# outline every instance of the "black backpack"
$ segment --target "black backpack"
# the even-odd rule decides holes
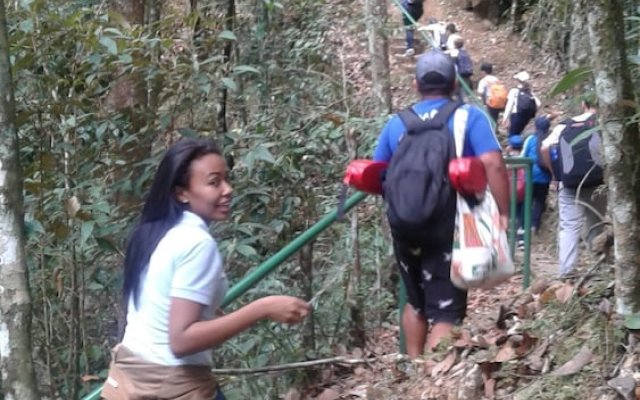
[[[516,112],[526,118],[530,118],[534,117],[537,111],[537,105],[533,96],[530,90],[522,88],[523,89],[519,89],[517,101],[517,108]]]
[[[593,115],[584,121],[568,120],[564,122],[566,126],[560,135],[559,142],[557,146],[558,157],[552,157],[553,170],[556,177],[566,188],[591,187],[597,186],[603,183],[603,175],[600,134],[597,128],[596,116]]]
[[[451,101],[444,105],[431,120],[424,121],[417,116],[411,107],[398,114],[407,129],[391,159],[383,182],[384,196],[387,207],[387,216],[394,239],[410,244],[422,246],[437,243],[447,243],[452,239],[456,205],[456,195],[448,177],[449,161],[456,157],[454,138],[448,127],[448,119],[462,103]]]

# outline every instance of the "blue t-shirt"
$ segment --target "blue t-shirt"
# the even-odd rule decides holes
[[[537,133],[532,133],[526,138],[524,143],[523,148],[521,155],[528,158],[533,159],[532,174],[533,183],[550,183],[551,177],[549,173],[548,173],[539,166],[537,160],[538,162],[537,143],[539,138]]]
[[[493,130],[489,117],[481,110],[477,106],[466,104],[462,106],[468,111],[468,115],[463,152],[463,157],[477,156],[494,151],[500,152],[501,148]],[[406,127],[397,114],[388,121],[388,122],[382,130],[373,156],[374,161],[390,161],[392,155],[396,149],[402,136],[406,131]],[[448,100],[444,98],[424,100],[415,104],[412,109],[424,120],[435,116],[437,110],[443,106]],[[448,122],[450,131],[453,136],[453,115]]]

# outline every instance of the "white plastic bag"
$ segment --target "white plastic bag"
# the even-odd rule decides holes
[[[454,242],[450,275],[453,284],[462,289],[482,288],[484,289],[494,287],[510,278],[515,272],[514,264],[510,254],[506,231],[501,228],[499,211],[491,192],[487,189],[481,201],[472,208],[462,196],[458,195],[457,204],[456,225],[454,233]]]
[[[509,249],[506,231],[501,228],[500,215],[495,199],[488,188],[477,197],[481,199],[477,205],[471,207],[461,195],[457,194],[457,209],[450,277],[453,284],[461,289],[486,288],[494,287],[510,278],[516,272]],[[462,157],[468,113],[461,107],[454,115],[454,135],[457,158]]]

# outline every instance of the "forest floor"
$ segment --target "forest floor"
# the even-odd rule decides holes
[[[366,349],[345,349],[345,357],[369,359],[367,365],[336,367],[323,371],[323,381],[306,392],[308,397],[322,400],[345,399],[511,399],[615,399],[617,395],[607,384],[607,379],[613,377],[623,363],[632,364],[638,360],[621,353],[619,344],[622,339],[620,324],[612,324],[611,288],[612,274],[606,262],[598,266],[584,253],[574,279],[557,280],[555,192],[551,190],[541,233],[532,238],[531,267],[531,288],[523,289],[521,273],[493,290],[469,292],[467,319],[451,340],[418,360],[409,361],[398,355],[398,327],[389,325],[370,333]],[[504,25],[496,26],[461,8],[462,1],[426,0],[422,25],[431,16],[444,23],[454,22],[460,30],[477,72],[482,61],[494,64],[494,73],[510,87],[515,85],[514,74],[525,69],[532,77],[532,88],[543,104],[540,113],[557,112],[568,114],[561,101],[547,98],[550,89],[562,76],[536,60],[532,49]],[[395,27],[390,38],[390,57],[394,111],[401,109],[417,100],[413,82],[415,57],[404,57],[405,41],[400,12],[394,2],[389,2],[390,23]],[[365,40],[358,38],[342,44],[351,47],[348,52],[353,75],[364,74],[367,57]],[[517,250],[516,259],[522,266],[522,250]],[[417,53],[424,49],[424,44],[417,46]],[[303,398],[292,394],[288,399]],[[417,31],[418,41],[425,41]],[[501,132],[500,141],[507,140]],[[479,80],[479,71],[473,78]]]

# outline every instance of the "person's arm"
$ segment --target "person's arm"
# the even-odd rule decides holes
[[[512,112],[513,107],[514,107],[517,96],[517,90],[519,89],[511,89],[508,94],[507,104],[503,113],[502,122],[503,125],[506,124]]]
[[[391,147],[392,134],[392,130],[397,129],[402,129],[402,123],[397,115],[388,121],[384,128],[382,130],[379,136],[376,147],[373,154],[373,161],[382,161],[386,162],[390,161],[393,153],[393,149]]]
[[[495,199],[500,213],[503,226],[506,230],[508,220],[509,210],[509,185],[506,166],[505,165],[500,145],[496,137],[489,119],[486,115],[479,110],[472,108],[469,111],[469,115],[467,123],[465,146],[469,145],[471,149],[471,153],[477,156],[483,164],[487,177],[489,188]]]
[[[194,236],[189,246],[175,248],[175,266],[171,280],[168,330],[170,347],[175,356],[180,357],[202,351],[217,345],[245,330],[255,323],[266,318],[287,323],[298,322],[309,313],[309,304],[297,298],[286,296],[268,297],[254,302],[236,311],[212,320],[202,320],[202,313],[205,308],[212,306],[213,290],[221,290],[227,285],[223,284],[224,276],[222,258],[212,237],[200,234],[199,238]]]
[[[310,308],[307,302],[297,298],[288,296],[269,296],[255,301],[235,311],[215,319],[202,321],[200,318],[204,305],[186,299],[171,297],[169,321],[169,342],[171,350],[177,358],[209,349],[222,343],[247,329],[260,320],[267,319],[285,323],[297,323],[301,321],[309,314]]]

